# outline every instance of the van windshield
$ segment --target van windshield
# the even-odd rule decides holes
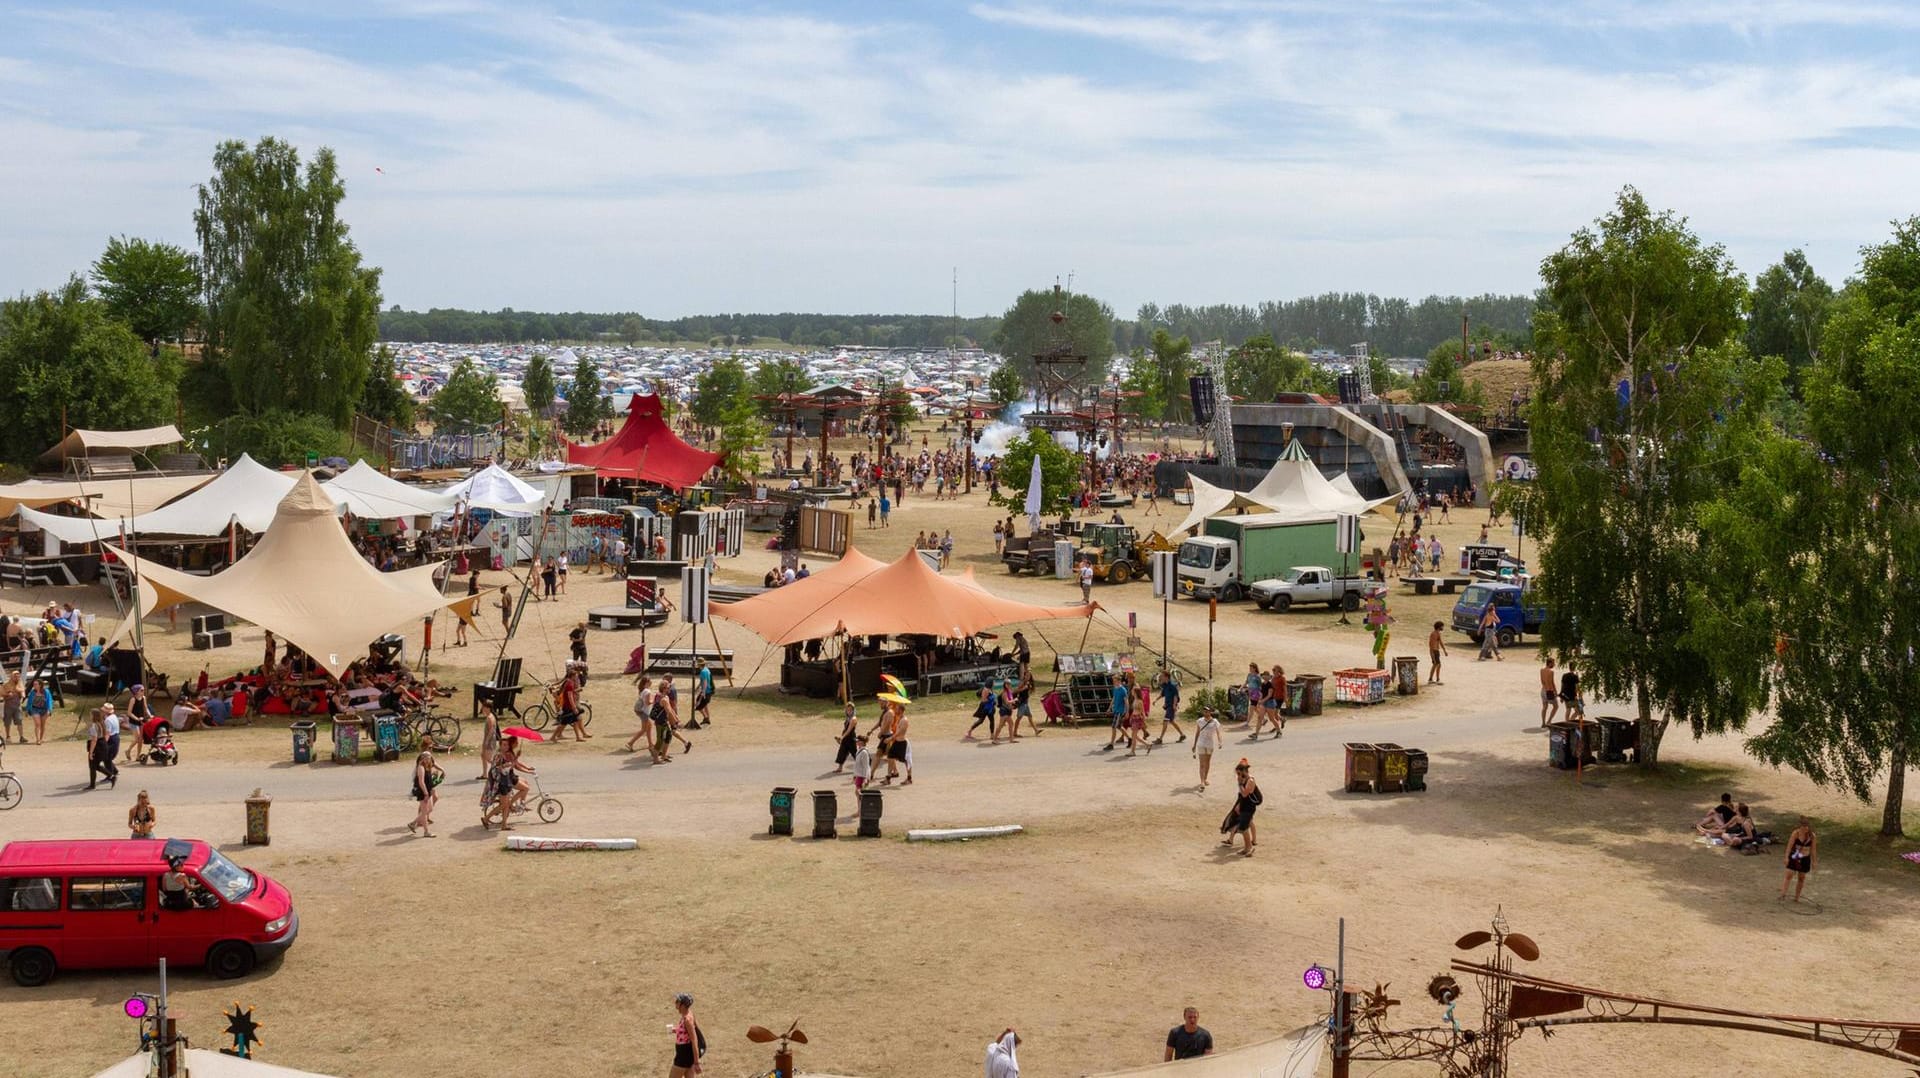
[[[198,870],[202,882],[228,902],[237,902],[251,893],[255,886],[255,879],[251,873],[235,864],[217,851],[209,851],[208,861]]]
[[[1493,593],[1493,588],[1483,585],[1474,585],[1466,589],[1460,600],[1461,605],[1472,607],[1487,605]]]

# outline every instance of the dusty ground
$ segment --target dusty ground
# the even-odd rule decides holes
[[[953,696],[916,705],[916,786],[889,792],[883,841],[767,839],[766,790],[780,784],[849,791],[831,772],[831,708],[775,694],[776,656],[744,696],[724,695],[696,751],[656,768],[622,754],[630,689],[608,672],[638,637],[594,631],[596,740],[535,749],[548,789],[566,797],[565,821],[529,833],[638,836],[638,854],[508,855],[474,824],[471,755],[454,759],[436,841],[407,837],[406,777],[398,765],[291,767],[281,727],[183,734],[183,767],[130,770],[119,792],[82,792],[81,749],[69,742],[8,750],[30,797],[0,820],[0,837],[116,835],[135,787],[152,789],[166,832],[237,839],[244,792],[259,784],[275,797],[273,846],[228,851],[289,885],[303,914],[303,936],[284,962],[236,985],[188,971],[173,983],[185,1027],[202,1044],[215,1041],[218,1011],[237,998],[259,1009],[268,1061],[355,1077],[568,1068],[579,1074],[662,1074],[672,991],[693,991],[713,1043],[709,1074],[757,1075],[768,1061],[741,1031],[799,1016],[814,1040],[801,1065],[853,1075],[971,1074],[988,1037],[1009,1023],[1023,1029],[1028,1074],[1077,1074],[1157,1059],[1165,1030],[1191,1001],[1225,1047],[1311,1020],[1326,999],[1298,987],[1301,968],[1333,959],[1336,918],[1346,917],[1353,979],[1389,982],[1407,1026],[1440,1021],[1422,986],[1454,956],[1451,941],[1501,910],[1542,945],[1542,975],[1689,1000],[1781,1010],[1917,1020],[1911,938],[1920,918],[1920,873],[1865,835],[1874,814],[1791,776],[1749,766],[1735,741],[1669,742],[1670,768],[1656,778],[1605,768],[1581,786],[1544,767],[1530,661],[1475,665],[1463,640],[1443,687],[1369,711],[1333,710],[1254,747],[1231,735],[1223,763],[1248,755],[1267,795],[1258,857],[1221,857],[1213,834],[1228,799],[1221,785],[1201,795],[1184,745],[1132,760],[1098,752],[1100,732],[1055,730],[1009,747],[961,743],[967,705]],[[1518,1074],[1900,1074],[1867,1056],[1732,1032],[1620,1027],[1525,1038],[1514,1052]],[[134,1048],[117,1002],[145,979],[128,972],[67,975],[37,991],[0,984],[8,1074],[89,1074]],[[1322,610],[1266,615],[1247,605],[1220,611],[1214,662],[1224,681],[1254,659],[1316,673],[1361,661],[1369,638]],[[1685,828],[1724,787],[1781,831],[1795,811],[1820,818],[1826,855],[1801,909],[1778,905],[1779,858],[1730,856],[1689,843]],[[869,554],[896,556],[922,527],[953,527],[960,556],[998,593],[1054,602],[1076,594],[1067,583],[1008,577],[991,564],[990,512],[977,498],[942,504],[910,496],[888,531],[855,530]],[[1391,740],[1435,753],[1429,793],[1375,798],[1338,791],[1341,741]],[[617,583],[578,572],[565,602],[533,606],[513,648],[535,673],[564,657],[564,632],[588,605],[619,601]],[[903,827],[1012,821],[1030,826],[1021,838],[924,849],[899,841]],[[1174,656],[1205,669],[1205,606],[1178,602],[1169,618]],[[1396,653],[1411,653],[1450,600],[1398,598]],[[1096,592],[1120,623],[1134,610],[1156,646],[1159,616],[1144,582]],[[434,672],[465,683],[491,664],[488,641],[433,654]],[[183,674],[208,658],[159,630],[148,639],[164,667]],[[234,667],[258,655],[259,630],[243,628],[215,662]],[[718,632],[750,671],[763,646],[723,621]],[[1450,559],[1483,516],[1440,528]],[[774,556],[755,550],[725,568],[756,579]],[[1102,618],[1086,646],[1115,648],[1125,632]],[[1078,631],[1054,623],[1046,639],[1077,651]],[[42,597],[5,592],[0,607],[22,611]]]

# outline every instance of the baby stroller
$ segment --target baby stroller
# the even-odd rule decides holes
[[[170,729],[163,726],[156,731],[139,762],[143,764],[151,763],[161,766],[178,765],[178,751],[172,739]]]

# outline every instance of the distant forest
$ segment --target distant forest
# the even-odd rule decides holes
[[[992,338],[1001,318],[927,315],[728,314],[653,320],[637,313],[474,311],[438,308],[418,313],[395,306],[380,314],[381,338],[393,342],[510,343],[545,341],[604,341],[637,344],[690,341],[746,346],[762,339],[800,346],[853,345],[932,348],[983,344]],[[1255,305],[1143,305],[1134,318],[1113,320],[1113,348],[1126,354],[1146,347],[1156,327],[1197,342],[1219,339],[1232,346],[1264,333],[1280,344],[1302,349],[1329,348],[1339,351],[1364,340],[1383,356],[1425,356],[1436,344],[1458,337],[1462,312],[1471,319],[1474,339],[1490,339],[1512,348],[1527,344],[1535,298],[1522,295],[1430,296],[1418,301],[1358,293],[1330,293]]]

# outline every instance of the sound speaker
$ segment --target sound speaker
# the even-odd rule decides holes
[[[1211,374],[1202,374],[1190,377],[1189,384],[1192,407],[1195,422],[1203,425],[1213,422],[1215,407],[1215,385]]]

